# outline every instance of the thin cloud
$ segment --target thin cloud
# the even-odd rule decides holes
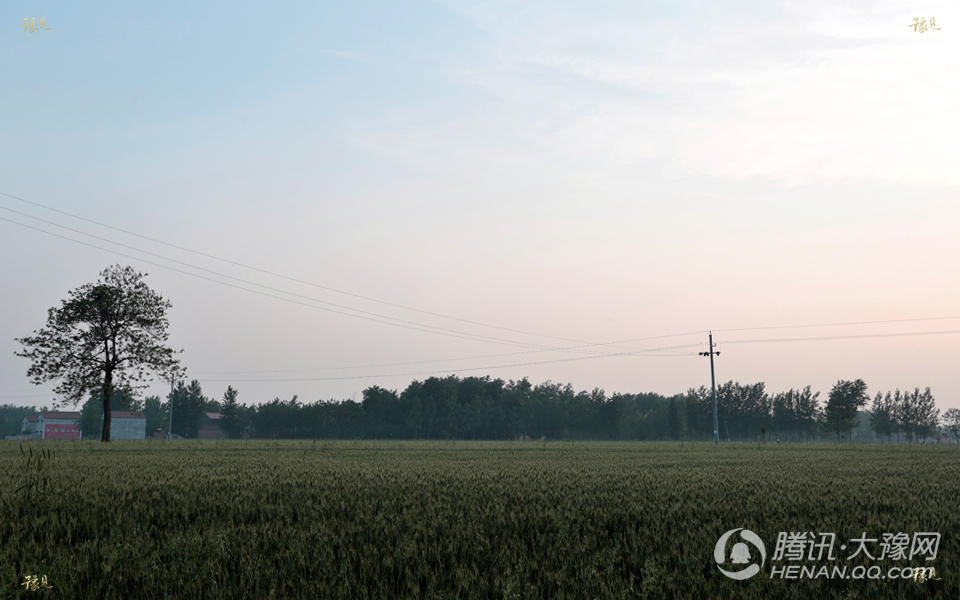
[[[669,39],[669,54],[658,47],[664,35],[656,32],[648,44],[639,39],[652,25],[599,20],[564,22],[562,10],[536,14],[473,8],[466,10],[490,40],[476,64],[451,66],[450,76],[495,98],[501,105],[470,132],[482,138],[492,131],[510,131],[512,139],[521,138],[540,164],[574,164],[579,175],[596,177],[654,162],[665,179],[703,175],[740,181],[758,177],[787,185],[858,181],[928,185],[934,172],[939,183],[957,185],[960,175],[951,167],[957,152],[957,123],[952,107],[960,104],[960,86],[950,75],[960,67],[960,37],[939,31],[922,38],[907,27],[914,9],[900,4],[878,3],[873,7],[784,3],[779,18],[758,24],[740,18],[700,24],[704,37],[684,39],[680,28]],[[491,145],[469,137],[449,138],[443,130],[419,131],[420,148],[443,157],[441,148],[469,144],[482,147]],[[671,18],[696,22],[696,13]],[[670,29],[672,24],[653,18],[653,22]],[[594,41],[605,39],[599,52]]]

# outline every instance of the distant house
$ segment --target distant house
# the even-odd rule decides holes
[[[21,427],[19,433],[15,435],[9,435],[5,436],[5,439],[10,440],[20,440],[41,439],[41,433],[39,425],[39,414],[32,414],[24,417],[21,422]]]
[[[136,439],[141,440],[146,438],[146,421],[144,413],[137,411],[130,411],[120,410],[118,411],[110,411],[111,417],[111,440],[132,440]]]
[[[21,424],[21,429],[20,431],[21,435],[28,435],[34,433],[39,433],[39,414],[32,414],[24,417]]]
[[[80,440],[80,435],[79,423],[81,412],[55,411],[44,411],[40,413],[24,417],[21,424],[21,437],[26,438]]]
[[[218,412],[206,412],[201,414],[199,421],[197,433],[197,438],[202,439],[224,439],[228,437],[221,424],[222,414]]]

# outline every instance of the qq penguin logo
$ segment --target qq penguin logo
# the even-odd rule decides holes
[[[766,554],[764,543],[758,535],[751,531],[743,528],[736,528],[726,532],[720,537],[715,546],[714,555],[715,560],[721,573],[730,578],[737,580],[744,580],[754,576],[760,571],[765,562]],[[725,569],[724,565],[728,563],[727,554],[727,549],[731,537],[738,532],[740,532],[738,537],[734,539],[728,562],[735,567],[731,570]]]

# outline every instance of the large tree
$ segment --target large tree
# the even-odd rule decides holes
[[[46,325],[29,336],[17,340],[24,348],[16,354],[32,360],[27,374],[36,385],[60,379],[55,392],[62,401],[78,404],[90,391],[100,388],[104,417],[101,441],[110,441],[110,402],[115,388],[142,389],[153,373],[168,379],[177,375],[180,370],[175,351],[166,346],[169,325],[167,315],[171,303],[147,286],[143,279],[145,275],[128,266],[115,265],[102,271],[98,280],[70,291],[59,307],[49,309]]]

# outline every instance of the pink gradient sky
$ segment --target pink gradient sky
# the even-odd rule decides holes
[[[197,19],[220,19],[222,27],[191,33],[177,17],[133,9],[119,27],[94,29],[112,9],[51,4],[44,9],[53,29],[30,36],[14,29],[0,36],[5,72],[41,75],[0,81],[0,104],[8,118],[0,151],[0,190],[113,225],[337,289],[513,329],[594,342],[715,329],[720,347],[718,380],[765,381],[772,392],[808,384],[825,393],[840,378],[864,378],[871,391],[931,386],[941,408],[960,407],[957,334],[740,344],[742,340],[960,330],[960,319],[766,331],[718,331],[731,328],[960,316],[960,121],[960,11],[945,1],[920,10],[908,3],[785,2],[727,6],[615,3],[590,9],[552,2],[513,6],[446,2],[398,8],[298,6],[295,19],[227,5],[198,8]],[[302,400],[350,397],[372,384],[402,389],[417,373],[494,366],[461,374],[571,382],[578,388],[673,393],[709,383],[705,333],[634,344],[638,348],[700,344],[668,351],[685,356],[624,356],[508,367],[499,365],[570,358],[558,350],[451,362],[447,359],[521,351],[502,342],[467,340],[394,327],[247,293],[0,221],[3,291],[0,301],[0,403],[45,404],[49,389],[30,386],[12,340],[43,324],[46,309],[111,262],[128,262],[150,273],[149,281],[173,301],[172,340],[208,394],[219,397],[230,379],[247,403],[299,395]],[[519,343],[555,347],[575,344],[462,323],[337,294],[176,250],[0,196],[0,205],[287,292],[393,317]],[[914,17],[933,15],[942,29],[919,34],[907,27]],[[3,209],[1,216],[78,238],[73,234]],[[361,379],[257,382],[244,379],[349,377]],[[0,17],[14,23],[23,17],[7,6]],[[418,365],[346,368],[409,361]]]

